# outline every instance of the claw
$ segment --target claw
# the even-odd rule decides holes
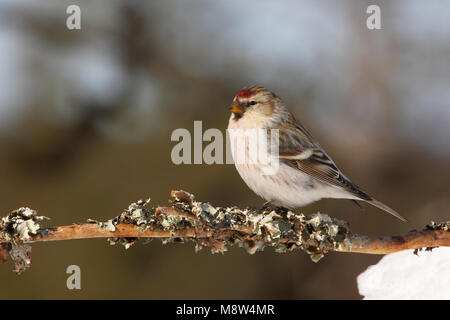
[[[264,203],[263,204],[261,208],[262,209],[269,209],[273,207],[272,203],[269,201],[268,201]]]

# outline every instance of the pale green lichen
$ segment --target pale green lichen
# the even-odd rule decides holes
[[[432,230],[437,230],[450,231],[450,221],[447,222],[437,223],[433,221],[432,220],[430,224],[426,226],[427,229]]]
[[[320,213],[316,213],[308,217],[304,220],[305,226],[303,230],[302,236],[304,243],[303,249],[311,255],[311,259],[315,262],[319,261],[327,252],[343,247],[347,249],[351,249],[351,235],[349,229],[348,224],[343,221],[336,219]]]
[[[10,236],[16,240],[23,241],[30,240],[32,235],[37,235],[41,230],[40,221],[46,220],[50,219],[44,216],[38,216],[36,211],[26,207],[22,207],[14,211],[9,215],[2,218],[0,226],[0,231],[7,231]],[[43,228],[41,232],[44,232]]]
[[[351,245],[351,239],[348,227],[344,222],[319,213],[308,217],[281,208],[257,210],[249,208],[242,210],[235,207],[215,207],[208,203],[199,202],[194,200],[194,196],[184,191],[173,191],[171,204],[175,208],[181,209],[199,218],[199,222],[188,220],[188,225],[201,228],[209,228],[218,232],[228,228],[250,227],[254,234],[244,235],[237,233],[220,238],[216,237],[212,239],[189,239],[195,242],[197,251],[204,247],[209,246],[213,252],[224,252],[227,245],[237,244],[252,254],[263,249],[268,246],[273,247],[275,251],[281,253],[300,248],[310,254],[313,261],[319,261],[326,252],[342,247],[349,249]],[[166,217],[159,222],[165,228],[176,228],[179,222],[185,220],[177,216],[176,222]],[[169,238],[166,243],[171,242]]]
[[[0,240],[5,241],[7,245],[1,248],[6,248],[15,266],[13,271],[19,274],[31,265],[31,260],[30,255],[31,251],[31,247],[23,244],[24,242],[32,240],[32,237],[38,235],[45,236],[48,234],[48,230],[42,228],[40,222],[49,218],[42,216],[38,216],[36,211],[26,207],[22,207],[12,212],[7,216],[2,218],[0,222]]]
[[[105,228],[113,233],[116,229],[116,225],[122,223],[128,223],[133,224],[139,227],[140,231],[144,232],[148,228],[150,223],[155,221],[150,212],[146,207],[150,203],[150,199],[144,200],[146,201],[140,200],[129,205],[127,209],[118,216],[105,222],[99,222],[95,220],[90,219],[87,221],[97,223],[100,228]],[[113,237],[108,239],[109,243],[112,245],[119,243],[123,245],[127,249],[131,247],[138,239],[130,237]]]

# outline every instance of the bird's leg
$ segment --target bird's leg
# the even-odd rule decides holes
[[[272,201],[268,201],[264,203],[263,204],[261,208],[262,210],[267,209],[273,208],[274,207],[271,202]]]
[[[265,201],[261,207],[261,209],[265,209],[270,207],[272,206],[272,202],[268,201],[266,203]]]
[[[282,214],[282,215],[286,214],[289,210],[289,209],[282,206],[278,206],[273,204],[271,201],[267,201],[262,205],[261,210],[274,210],[278,213]]]

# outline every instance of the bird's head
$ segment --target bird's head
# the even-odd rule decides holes
[[[233,100],[230,110],[233,114],[232,119],[235,121],[255,122],[255,124],[263,122],[266,122],[272,118],[279,112],[281,108],[284,108],[280,98],[269,90],[261,86],[250,86],[239,91]]]

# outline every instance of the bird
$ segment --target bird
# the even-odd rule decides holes
[[[343,174],[332,159],[301,123],[297,121],[279,96],[262,86],[254,85],[242,89],[235,96],[230,107],[231,114],[227,130],[231,137],[231,152],[237,171],[251,190],[267,201],[266,205],[293,209],[300,208],[324,198],[349,199],[355,202],[362,201],[370,204],[384,211],[405,222],[408,221],[393,209],[372,197],[351,181]],[[248,139],[247,131],[262,130],[269,136],[271,132],[277,132],[278,138],[277,146],[278,152],[269,151],[270,156],[277,160],[277,169],[271,174],[265,174],[263,169],[266,164],[255,159],[254,150],[262,143],[256,139]],[[236,148],[237,141],[245,141],[243,148]],[[235,161],[239,159],[252,159],[255,161]]]

